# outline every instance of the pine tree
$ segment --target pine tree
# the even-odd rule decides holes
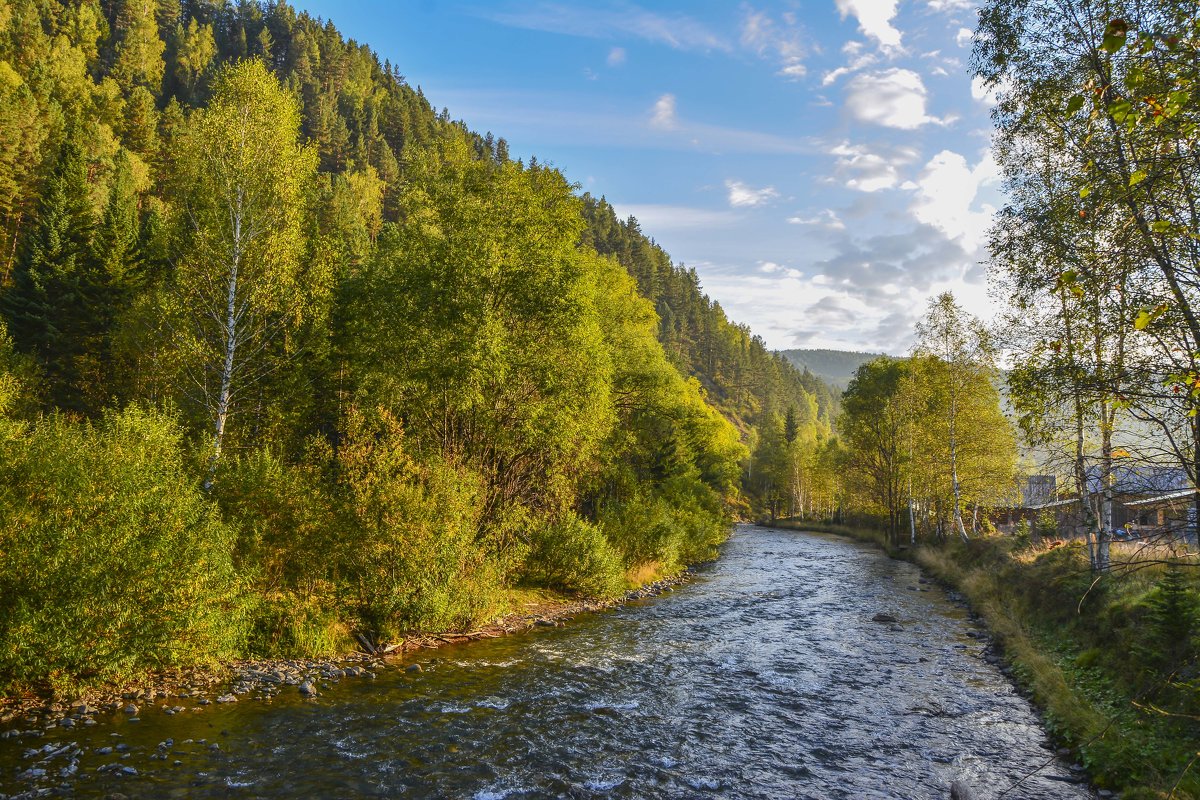
[[[125,0],[118,11],[114,31],[118,39],[115,49],[111,75],[127,93],[135,86],[142,86],[157,94],[161,89],[164,67],[163,58],[164,44],[159,34],[156,5],[148,0]]]
[[[94,220],[90,203],[85,160],[79,147],[69,138],[62,148],[46,184],[36,215],[36,226],[28,233],[14,272],[12,287],[0,297],[0,309],[18,349],[34,356],[43,369],[50,401],[62,409],[86,411],[80,388],[82,366],[97,325],[103,293],[100,282],[89,264],[88,251]]]

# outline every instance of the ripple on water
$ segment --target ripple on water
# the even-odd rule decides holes
[[[75,796],[305,797],[322,796],[525,798],[576,797],[653,798],[735,797],[756,799],[946,798],[951,779],[966,778],[980,798],[990,799],[1049,759],[1044,735],[1029,705],[981,655],[964,612],[937,591],[910,592],[919,574],[911,566],[837,537],[740,528],[718,562],[699,571],[694,582],[658,599],[576,619],[570,626],[456,647],[451,658],[430,657],[419,675],[383,670],[375,682],[344,681],[330,687],[316,703],[285,694],[268,704],[243,703],[175,717],[146,713],[138,726],[121,726],[138,776],[95,775],[103,760],[90,751],[109,743],[110,728],[48,732],[38,745],[76,740],[87,750],[69,787]],[[1088,796],[1061,763],[1055,763],[1005,796],[1006,800],[1080,800]],[[220,741],[219,755],[198,749],[178,767],[146,758],[166,738]],[[0,740],[0,795],[29,787],[7,785],[27,764],[21,744]],[[869,621],[882,610],[901,618],[901,632]]]

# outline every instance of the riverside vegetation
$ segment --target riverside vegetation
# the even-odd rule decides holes
[[[973,61],[980,85],[997,92],[995,154],[1009,198],[991,230],[989,272],[1002,312],[991,329],[970,318],[948,294],[934,300],[919,326],[912,358],[872,360],[858,369],[843,398],[833,459],[838,520],[869,527],[893,553],[902,550],[964,593],[1000,639],[1017,675],[1043,706],[1049,726],[1076,751],[1099,786],[1136,798],[1200,797],[1200,557],[1196,554],[1195,522],[1200,504],[1200,265],[1197,155],[1200,151],[1200,9],[1193,1],[989,0],[980,9]],[[1130,545],[1115,542],[1120,494],[1165,509],[1155,525],[1130,526],[1143,536]],[[1058,492],[1025,503],[1054,505],[1031,519],[1017,486],[1030,474],[1056,475]]]
[[[386,641],[410,631],[462,629],[520,606],[532,591],[605,598],[712,556],[734,516],[769,503],[788,461],[773,456],[742,486],[746,457],[828,441],[836,401],[820,381],[793,368],[701,293],[695,272],[675,263],[637,228],[545,164],[512,160],[504,139],[474,133],[431,105],[391,64],[285,3],[0,0],[0,626],[0,691],[74,693],[82,686],[129,681],[147,671],[255,657],[321,656],[347,650],[354,634]]]

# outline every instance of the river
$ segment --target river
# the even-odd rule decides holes
[[[13,777],[40,760],[26,750],[76,743],[78,773],[59,780],[62,759],[44,766],[70,796],[196,797],[677,798],[948,798],[951,780],[964,780],[980,799],[997,797],[1025,774],[1037,771],[1004,798],[1084,798],[1093,796],[1055,756],[1028,701],[982,656],[985,644],[964,609],[921,579],[917,568],[841,537],[739,526],[718,561],[699,570],[694,581],[660,597],[577,618],[571,624],[417,654],[422,671],[385,670],[374,681],[346,680],[307,700],[291,689],[269,703],[247,700],[174,717],[146,710],[136,724],[120,717],[88,729],[54,729],[38,740],[0,740],[0,794],[20,790]],[[896,616],[898,626],[871,621],[880,612]],[[112,765],[133,767],[137,775],[114,775]]]

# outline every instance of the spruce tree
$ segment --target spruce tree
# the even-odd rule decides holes
[[[47,180],[36,215],[36,224],[26,236],[15,268],[11,287],[0,298],[0,311],[19,350],[33,356],[42,367],[49,401],[62,409],[85,411],[81,390],[81,371],[87,348],[97,326],[97,315],[102,313],[103,292],[89,260],[89,246],[94,224],[85,162],[79,146],[69,138],[62,147]]]

